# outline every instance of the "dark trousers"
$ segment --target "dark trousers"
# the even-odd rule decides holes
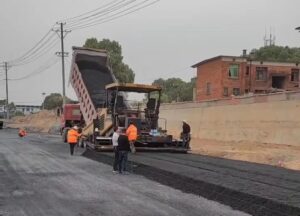
[[[118,170],[118,166],[119,162],[118,164],[119,160],[119,152],[117,148],[118,147],[114,147],[114,157],[113,170],[116,171]]]
[[[189,144],[190,145],[191,136],[190,138],[190,133],[182,133],[182,135],[183,147],[190,148]]]
[[[125,171],[126,171],[127,162],[128,158],[128,151],[119,151],[119,159],[118,163],[119,163],[118,165],[119,169],[119,173],[121,173]]]
[[[69,143],[70,147],[70,154],[73,155],[74,153],[74,149],[77,143]]]

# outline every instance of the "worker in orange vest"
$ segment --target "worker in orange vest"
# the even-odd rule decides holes
[[[129,126],[126,131],[126,134],[128,137],[129,142],[131,151],[133,153],[137,152],[136,151],[134,144],[137,139],[137,128],[131,120],[129,123]]]
[[[76,126],[74,126],[68,131],[67,136],[67,142],[69,143],[70,147],[70,154],[72,155],[74,154],[74,150],[75,146],[78,142],[78,140],[81,135],[82,134],[78,133],[78,129],[80,129]]]
[[[24,128],[20,128],[18,133],[19,137],[23,137],[27,135],[27,134]]]

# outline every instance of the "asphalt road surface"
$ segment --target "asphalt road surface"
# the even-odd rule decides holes
[[[125,175],[113,174],[111,166],[82,157],[83,149],[77,148],[74,156],[69,156],[69,149],[67,144],[62,143],[60,137],[31,134],[24,138],[18,138],[15,130],[0,130],[0,216],[44,216],[56,215],[71,216],[114,215],[147,215],[151,216],[168,215],[200,215],[207,216],[211,215],[234,216],[249,215],[242,212],[233,210],[229,207],[192,194],[186,194],[180,191],[147,179],[136,174]]]

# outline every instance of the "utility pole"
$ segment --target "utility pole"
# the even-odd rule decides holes
[[[6,112],[7,116],[6,114],[7,119],[9,119],[9,110],[8,103],[9,105],[8,100],[8,72],[7,74],[8,70],[8,64],[6,61],[4,64],[5,70],[5,74],[6,78],[5,76],[6,84]]]
[[[63,106],[66,102],[66,98],[65,85],[65,65],[64,58],[69,54],[64,52],[64,37],[67,36],[65,35],[71,31],[65,31],[63,27],[64,27],[65,23],[56,23],[61,26],[60,27],[60,28],[55,30],[56,33],[60,32],[59,36],[61,41],[61,52],[56,52],[56,54],[62,58],[62,90],[63,102]]]
[[[63,106],[65,103],[65,95],[66,97],[65,92],[65,72],[64,57],[64,42],[63,27],[64,24],[62,23],[60,23],[61,35],[61,44],[62,60],[62,74],[63,90]]]

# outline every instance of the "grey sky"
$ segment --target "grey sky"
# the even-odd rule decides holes
[[[95,37],[100,40],[106,38],[116,40],[122,44],[124,60],[134,71],[136,75],[135,82],[148,84],[159,78],[179,77],[186,81],[196,75],[195,70],[190,68],[192,64],[207,58],[222,54],[231,55],[240,55],[243,49],[257,48],[262,46],[265,29],[269,33],[270,26],[276,34],[276,45],[300,46],[300,34],[293,29],[300,25],[300,0],[184,0],[161,0],[157,3],[142,10],[111,22],[71,32],[65,39],[65,50],[71,53],[71,46],[82,46],[88,37]],[[2,29],[0,36],[0,62],[11,60],[19,57],[35,45],[52,26],[58,20],[75,16],[94,9],[113,0],[51,0],[28,0],[24,1],[16,0],[1,0],[0,15],[0,25]],[[9,82],[9,100],[18,104],[27,104],[40,105],[42,100],[42,91],[47,94],[55,92],[62,93],[61,64],[59,60],[58,63],[44,72],[23,80]],[[44,65],[50,58],[54,58],[54,53],[61,50],[59,44],[54,49],[33,63],[22,66],[9,68],[9,79],[24,77]],[[0,81],[0,100],[5,98],[5,81]],[[71,86],[67,86],[67,96],[76,99]],[[68,79],[71,56],[66,62],[66,70]],[[0,80],[5,79],[3,69],[0,67]]]

